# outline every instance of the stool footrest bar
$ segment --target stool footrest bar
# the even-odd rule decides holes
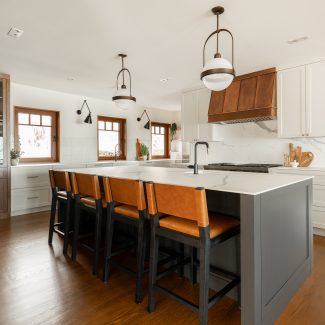
[[[158,273],[156,277],[157,280],[162,278],[163,277],[174,271],[181,266],[185,265],[189,263],[190,263],[191,259],[190,258],[186,258],[181,262],[174,265],[173,265],[165,270]]]
[[[211,307],[216,303],[225,295],[232,289],[239,284],[240,280],[240,279],[238,276],[237,278],[233,280],[225,286],[219,291],[209,299],[208,307],[210,308]]]
[[[155,288],[163,293],[169,297],[186,306],[195,312],[198,312],[199,308],[199,306],[176,294],[171,291],[170,290],[159,285],[155,285]]]

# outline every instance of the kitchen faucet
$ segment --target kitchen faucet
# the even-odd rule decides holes
[[[209,144],[207,142],[203,142],[199,141],[200,142],[196,142],[194,148],[194,174],[198,174],[198,170],[197,157],[197,149],[198,145],[205,145],[207,148],[207,154],[209,149]]]
[[[120,153],[118,149],[117,151],[117,147],[119,147],[119,146],[118,142],[115,146],[115,163],[117,161],[117,157]]]

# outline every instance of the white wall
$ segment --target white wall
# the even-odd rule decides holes
[[[295,146],[300,145],[304,151],[311,151],[315,156],[311,166],[325,167],[325,138],[311,138],[279,139],[277,136],[277,121],[271,121],[251,123],[220,125],[215,125],[220,136],[221,142],[214,142],[210,143],[210,149],[207,156],[205,147],[201,147],[199,151],[199,163],[203,164],[219,162],[240,163],[283,163],[283,154],[289,152],[288,145],[291,141]],[[191,145],[191,161],[193,161],[193,145]]]
[[[13,124],[14,118],[13,114],[14,106],[22,106],[32,108],[48,109],[60,111],[60,129],[61,143],[60,154],[62,163],[89,162],[97,161],[97,115],[127,118],[127,160],[135,160],[135,145],[137,137],[151,149],[151,131],[144,129],[143,126],[146,122],[146,120],[137,123],[137,118],[143,111],[144,107],[138,107],[129,111],[122,111],[118,109],[112,101],[108,101],[71,94],[33,87],[15,83],[11,83],[11,142],[13,145]],[[146,109],[152,121],[170,123],[175,122],[180,125],[180,112],[175,112],[156,109]],[[81,117],[76,114],[76,110],[80,108],[84,99],[86,99],[91,110],[93,121],[92,125],[82,123],[87,114],[87,109]]]

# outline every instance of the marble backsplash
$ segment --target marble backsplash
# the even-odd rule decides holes
[[[201,146],[198,154],[199,160],[199,164],[204,164],[221,162],[236,163],[283,163],[283,154],[289,152],[288,146],[291,141],[295,146],[300,145],[303,151],[311,151],[315,156],[311,166],[318,167],[325,167],[325,138],[304,138],[282,139],[277,137],[277,121],[266,121],[264,122],[255,122],[238,124],[220,125],[216,125],[217,130],[220,137],[220,142],[210,142],[210,147],[208,155],[205,147]],[[194,152],[194,145],[190,144],[190,161],[193,162]]]

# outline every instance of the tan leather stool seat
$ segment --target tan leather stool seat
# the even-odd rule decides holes
[[[160,227],[165,228],[186,234],[195,237],[199,237],[199,229],[196,221],[181,218],[173,216],[168,216],[160,219]],[[214,238],[240,225],[239,219],[232,217],[214,213],[209,212],[210,236],[210,238]]]
[[[82,197],[80,200],[80,202],[86,205],[92,206],[94,207],[96,206],[96,202],[94,198],[92,197]],[[107,207],[107,204],[104,198],[104,196],[102,196],[102,207],[105,208]]]
[[[139,212],[137,208],[136,207],[124,204],[116,206],[115,207],[114,212],[118,214],[124,215],[135,219],[139,219]]]

